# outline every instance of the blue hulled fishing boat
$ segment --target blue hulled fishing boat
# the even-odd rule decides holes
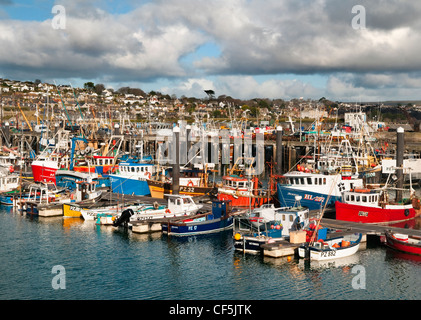
[[[214,200],[212,203],[212,211],[210,212],[199,214],[185,218],[170,220],[161,224],[163,233],[175,236],[184,236],[204,234],[219,232],[225,230],[232,228],[233,224],[233,218],[231,212],[231,201],[220,201]]]

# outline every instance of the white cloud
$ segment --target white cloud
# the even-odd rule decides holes
[[[75,78],[98,82],[135,83],[168,79],[175,87],[164,86],[163,89],[172,90],[178,95],[203,97],[203,90],[214,88],[218,93],[239,97],[281,97],[314,96],[351,97],[357,95],[379,97],[383,94],[415,94],[415,90],[420,81],[421,61],[418,56],[421,49],[421,22],[416,13],[421,11],[421,2],[405,0],[359,1],[366,7],[367,23],[365,30],[355,30],[351,27],[353,0],[267,0],[263,2],[259,0],[160,0],[137,4],[136,8],[117,15],[100,0],[94,2],[63,0],[60,4],[66,7],[66,30],[53,30],[51,20],[37,21],[0,20],[0,69],[7,77],[45,80]],[[324,90],[306,81],[271,79],[259,81],[253,76],[281,74],[312,75],[322,74],[331,76]],[[215,43],[220,55],[191,55],[204,43]],[[189,55],[197,60],[187,62],[182,59]]]

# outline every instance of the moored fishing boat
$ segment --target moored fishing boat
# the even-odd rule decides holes
[[[193,215],[186,218],[170,220],[161,223],[162,232],[169,235],[180,236],[184,236],[214,233],[232,228],[233,224],[233,218],[231,214],[231,206],[230,201],[220,201],[214,200],[212,203],[212,211],[205,213]]]
[[[119,212],[118,213],[112,212],[108,215],[105,213],[101,213],[97,220],[97,224],[111,224],[115,226],[126,225],[130,227],[133,222],[144,221],[150,221],[158,219],[177,217],[188,216],[196,213],[204,206],[201,204],[196,204],[192,196],[182,195],[166,195],[167,199],[167,206],[161,205],[154,203],[153,205],[145,204],[137,204],[134,206],[130,206]]]
[[[80,217],[81,215],[77,210],[73,210],[75,203],[82,204],[87,204],[92,203],[96,201],[100,198],[102,194],[102,190],[96,189],[96,181],[78,181],[76,184],[76,188],[72,194],[71,193],[70,199],[71,199],[69,203],[63,203],[62,207],[63,217]]]
[[[420,203],[419,198],[405,199],[399,202],[393,201],[389,198],[388,189],[372,189],[362,188],[360,189],[353,189],[344,193],[341,201],[336,201],[335,205],[336,213],[336,219],[339,220],[366,223],[394,223],[412,219],[419,215]]]
[[[396,233],[389,231],[385,231],[386,241],[386,245],[389,247],[399,251],[411,254],[421,255],[421,237],[411,236],[404,234],[400,233]]]
[[[247,178],[247,177],[235,175],[222,176],[222,186],[218,187],[218,194],[217,196],[218,200],[228,200],[232,201],[233,207],[244,208],[258,208],[264,204],[269,202],[269,197],[267,191],[259,188],[259,181],[256,176],[250,179]]]
[[[235,250],[241,251],[247,253],[258,254],[262,251],[261,247],[265,244],[290,239],[291,232],[301,230],[309,225],[308,208],[301,207],[298,201],[294,207],[280,208],[273,208],[269,205],[265,205],[259,210],[236,217],[235,218],[233,234]]]
[[[354,254],[358,251],[361,241],[362,237],[362,233],[358,233],[351,235],[347,235],[324,240],[322,239],[316,242],[312,242],[302,245],[298,249],[298,253],[300,258],[307,258],[311,260],[321,261],[341,258],[348,257]]]
[[[277,222],[282,228],[282,237],[288,237],[291,231],[300,230],[309,227],[309,209],[301,206],[300,197],[297,197],[295,206],[289,207],[283,207],[277,208],[272,204],[266,204],[258,208],[252,210],[249,214],[251,223],[256,227],[259,227],[263,222],[260,221],[268,221]]]

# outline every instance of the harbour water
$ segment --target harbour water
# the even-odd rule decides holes
[[[302,260],[273,259],[234,252],[231,231],[211,235],[183,238],[168,237],[160,233],[142,235],[109,226],[98,226],[93,222],[70,218],[39,218],[24,215],[2,208],[0,212],[1,245],[0,250],[0,299],[5,300],[228,300],[408,300],[421,299],[421,257],[403,255],[381,245],[369,242],[366,249],[347,259],[323,264],[309,263]]]

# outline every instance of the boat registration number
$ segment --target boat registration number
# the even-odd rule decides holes
[[[360,211],[358,212],[358,216],[367,217],[368,216],[368,212]]]
[[[321,257],[332,257],[336,256],[336,251],[321,251]]]
[[[182,192],[194,193],[195,189],[192,187],[190,187],[180,186],[180,189],[178,189]]]
[[[323,197],[317,196],[313,197],[313,195],[305,194],[304,197],[305,200],[311,200],[317,202],[322,202],[326,199]]]

